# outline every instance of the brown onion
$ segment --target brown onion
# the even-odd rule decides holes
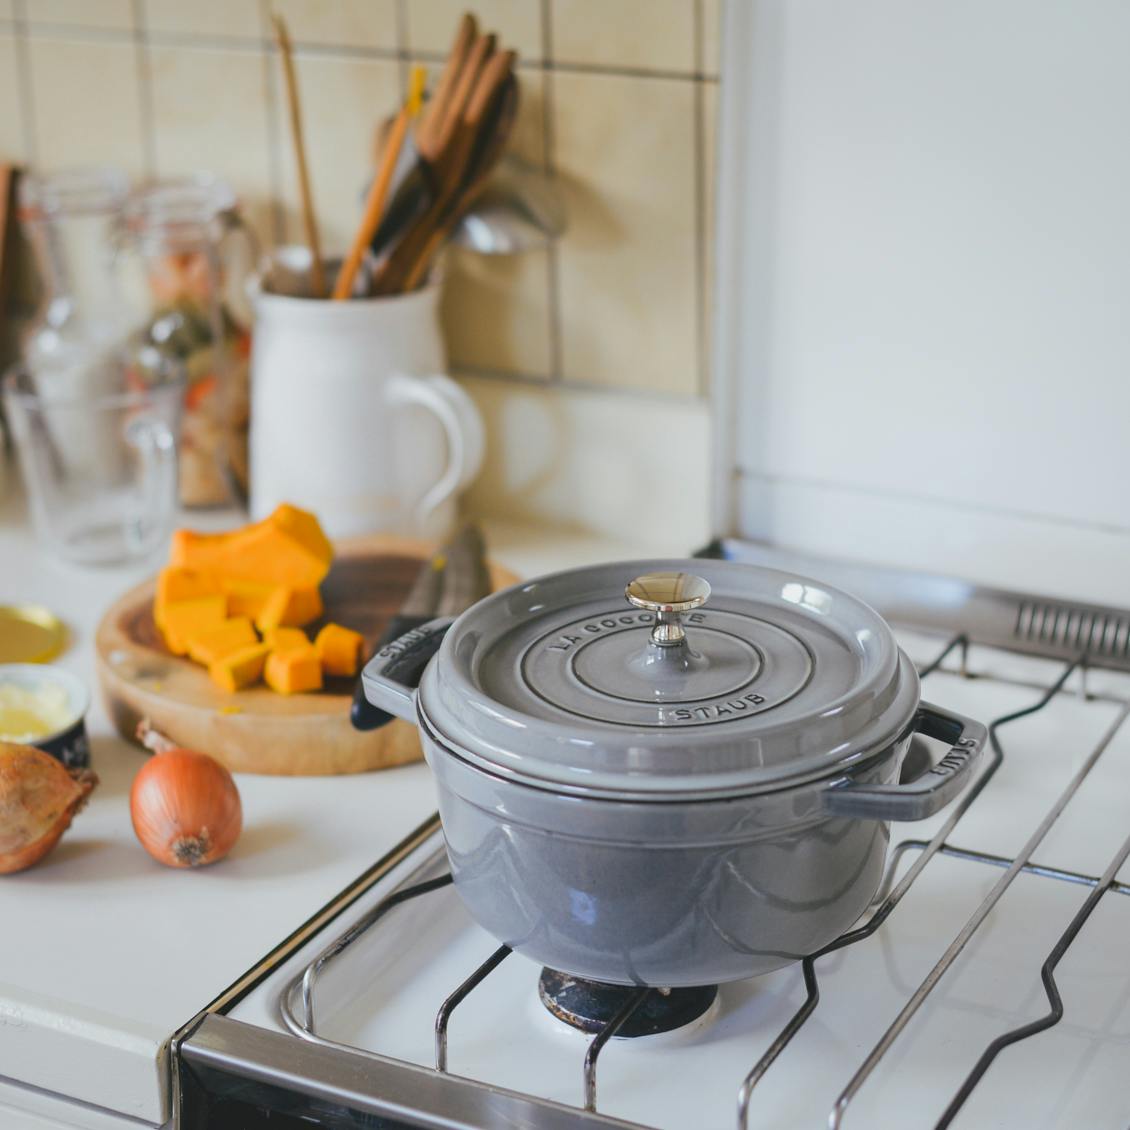
[[[68,771],[59,761],[35,747],[17,743],[0,742],[0,874],[14,873],[28,868],[44,857],[56,844],[97,783],[97,776],[90,770]]]
[[[226,856],[238,839],[242,824],[241,800],[230,771],[208,755],[176,747],[147,730],[145,744],[162,749],[137,773],[131,788],[130,809],[134,831],[142,845],[154,859],[170,867],[187,868],[213,863]]]

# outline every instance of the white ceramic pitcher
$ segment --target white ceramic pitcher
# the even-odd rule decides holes
[[[284,501],[315,511],[328,535],[338,537],[382,531],[442,539],[455,525],[457,495],[478,473],[483,457],[484,436],[481,417],[467,394],[448,376],[438,316],[439,283],[406,295],[333,301],[271,294],[258,279],[250,286],[256,313],[252,349],[252,398],[250,448],[251,514],[260,519]]]

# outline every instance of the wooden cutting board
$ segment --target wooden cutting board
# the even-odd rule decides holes
[[[108,711],[119,733],[131,740],[142,717],[177,744],[211,754],[234,771],[286,775],[316,775],[350,773],[390,767],[419,759],[422,755],[415,727],[400,719],[371,732],[355,731],[348,720],[354,680],[332,677],[321,692],[283,696],[262,685],[232,694],[218,689],[201,666],[167,651],[151,615],[156,578],[129,591],[109,609],[99,626],[95,640],[97,669]],[[370,654],[390,617],[401,608],[421,564],[435,548],[426,543],[388,536],[376,536],[337,543],[334,563],[322,587],[326,616],[308,628],[313,633],[327,619],[362,632]],[[490,570],[495,589],[514,583],[517,578],[492,563]]]

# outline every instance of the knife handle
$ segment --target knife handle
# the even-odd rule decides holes
[[[395,717],[369,702],[365,694],[360,674],[356,681],[350,717],[354,729],[361,731],[369,731],[382,727]],[[429,622],[434,616],[417,616],[396,614],[390,620],[371,655],[370,660],[385,646],[407,633]]]

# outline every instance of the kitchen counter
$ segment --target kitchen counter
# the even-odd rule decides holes
[[[359,777],[289,778],[237,775],[244,808],[244,833],[229,858],[219,866],[191,872],[170,871],[150,859],[132,835],[128,805],[129,784],[147,754],[116,736],[97,695],[92,639],[102,611],[120,593],[152,572],[161,562],[102,570],[80,569],[57,562],[38,548],[25,519],[21,499],[11,496],[0,509],[0,603],[40,603],[54,610],[71,629],[70,646],[57,662],[85,680],[95,698],[88,718],[93,764],[102,782],[53,853],[35,868],[0,880],[0,1076],[19,1086],[0,1085],[0,1123],[45,1101],[32,1087],[158,1125],[170,1116],[165,1050],[168,1037],[435,810],[429,774],[423,763]],[[648,547],[518,525],[486,524],[493,556],[521,575],[664,549],[673,553],[689,547]],[[239,515],[210,515],[195,524],[217,529],[241,520]],[[97,1112],[87,1108],[80,1125],[102,1125]],[[27,1114],[19,1125],[43,1125]]]

